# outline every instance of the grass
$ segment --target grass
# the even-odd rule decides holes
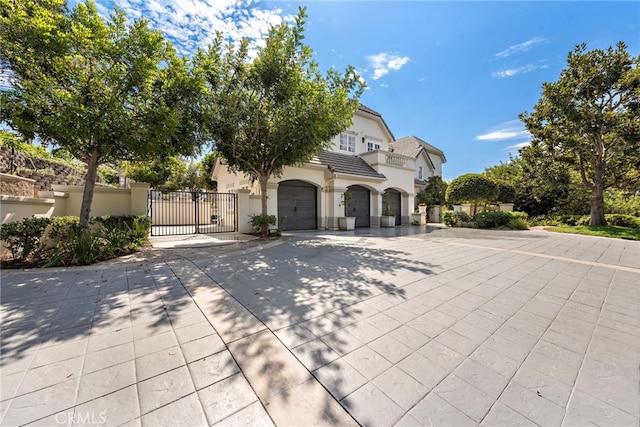
[[[572,226],[563,225],[555,227],[548,227],[548,231],[573,234],[589,235],[630,240],[640,240],[640,228],[633,228],[605,225],[607,226]]]

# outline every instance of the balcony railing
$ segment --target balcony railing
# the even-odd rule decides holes
[[[411,157],[387,151],[379,150],[372,151],[360,154],[360,157],[376,169],[380,166],[391,166],[406,169],[415,169],[415,160]]]

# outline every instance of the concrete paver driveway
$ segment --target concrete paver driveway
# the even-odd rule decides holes
[[[95,267],[2,273],[2,333],[0,417],[2,425],[104,424],[109,425],[441,425],[637,426],[640,421],[640,242],[546,233],[400,227],[394,230],[375,229],[344,233],[297,233],[275,244],[224,253],[211,248],[181,249],[135,262],[122,261]]]

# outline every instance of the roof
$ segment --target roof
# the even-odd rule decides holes
[[[395,138],[393,134],[380,113],[362,104],[359,104],[358,110],[365,113],[375,116],[380,119],[380,120],[391,137],[392,142]]]
[[[414,136],[409,136],[398,139],[390,145],[396,153],[402,154],[416,158],[422,149],[429,152],[439,155],[443,159],[443,163],[447,162],[444,154],[441,150]]]
[[[318,160],[320,164],[327,166],[329,170],[336,173],[340,173],[377,178],[386,178],[385,176],[379,173],[374,169],[365,161],[361,158],[357,156],[338,153],[330,151],[323,151],[318,156]]]

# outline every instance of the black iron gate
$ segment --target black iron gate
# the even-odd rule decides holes
[[[199,191],[184,191],[164,192],[157,190],[148,190],[148,208],[152,223],[151,236],[233,232],[237,231],[237,196],[233,193],[222,193]]]

